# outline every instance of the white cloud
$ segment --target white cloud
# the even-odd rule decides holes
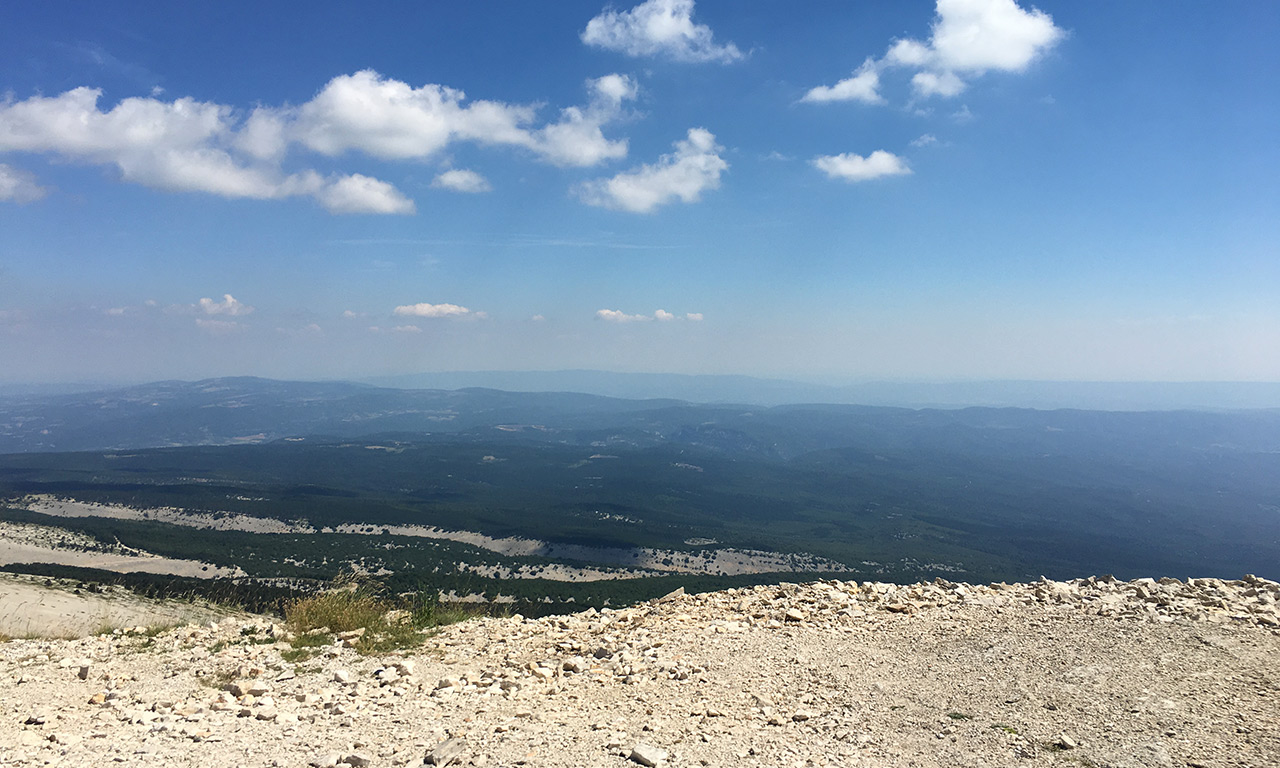
[[[364,316],[363,313],[358,313],[352,310],[347,309],[342,314],[343,319],[355,319]]]
[[[13,151],[52,153],[63,158],[91,164],[116,166],[124,180],[159,189],[184,192],[202,192],[230,198],[277,199],[298,196],[312,196],[334,212],[405,212],[406,201],[390,184],[358,175],[326,178],[311,170],[285,175],[276,163],[261,161],[260,156],[271,155],[270,141],[252,136],[240,142],[233,108],[184,97],[170,102],[149,98],[127,98],[105,113],[97,107],[101,90],[81,87],[53,97],[35,96],[23,101],[0,103],[0,152]],[[250,119],[249,129],[265,120],[258,109]],[[381,191],[379,201],[371,193]]]
[[[366,70],[333,78],[312,99],[299,106],[259,106],[247,114],[230,106],[184,97],[168,101],[153,97],[128,97],[105,111],[98,106],[103,91],[82,86],[52,97],[36,96],[20,101],[0,98],[0,152],[48,153],[67,161],[116,167],[122,180],[168,191],[207,193],[229,198],[272,199],[311,197],[332,213],[413,214],[414,203],[390,183],[357,173],[324,176],[310,168],[286,173],[282,164],[293,148],[338,158],[353,151],[385,160],[424,160],[456,142],[518,147],[553,165],[586,167],[627,155],[627,140],[606,138],[602,128],[624,116],[623,104],[637,96],[636,82],[624,75],[614,74],[588,81],[589,103],[563,109],[555,121],[537,125],[537,106],[480,100],[468,102],[462,91],[433,83],[418,87]],[[31,178],[0,165],[0,199],[31,199],[43,192]]]
[[[623,102],[636,99],[638,87],[633,79],[624,75],[612,74],[586,82],[592,98],[587,108],[571,107],[562,110],[560,121],[538,130],[530,147],[550,163],[562,166],[589,167],[607,160],[624,158],[627,153],[628,143],[625,139],[609,140],[603,135],[602,126],[621,117]]]
[[[644,322],[650,321],[652,318],[646,315],[634,314],[627,314],[619,310],[607,309],[601,309],[596,312],[597,319],[617,323]]]
[[[222,302],[209,298],[201,298],[198,303],[198,308],[206,314],[211,315],[218,315],[241,316],[249,314],[255,311],[254,307],[246,305],[239,301],[229,294],[224,294]]]
[[[415,212],[415,204],[392,185],[377,179],[359,174],[352,174],[329,183],[316,194],[324,208],[332,213],[345,214],[411,214]]]
[[[933,145],[938,143],[938,139],[932,134],[926,133],[915,139],[910,142],[910,145],[914,147],[923,147]]]
[[[612,74],[587,82],[592,101],[586,106],[563,109],[559,121],[536,129],[532,127],[538,111],[532,106],[482,100],[466,103],[465,92],[434,83],[415,88],[404,82],[384,77],[370,69],[334,78],[312,100],[298,108],[253,115],[261,121],[278,121],[282,134],[323,155],[336,156],[353,149],[385,160],[426,159],[458,141],[521,147],[556,165],[587,166],[626,155],[626,140],[610,141],[603,136],[601,126],[620,117],[622,102],[636,97],[636,85],[628,76]],[[262,127],[259,132],[271,138],[275,127]],[[272,146],[270,139],[261,141],[267,147]]]
[[[277,327],[275,331],[283,336],[294,338],[305,338],[323,335],[323,330],[321,326],[315,323],[311,323],[300,327]]]
[[[6,164],[0,163],[0,202],[27,203],[42,199],[49,191],[38,184],[34,175],[22,170],[14,168]]]
[[[693,62],[716,62],[729,63],[743,58],[744,54],[732,43],[716,45],[712,31],[708,26],[693,23],[694,0],[648,0],[628,11],[605,10],[590,20],[580,36],[585,44],[619,52],[635,57],[664,55],[678,61]]]
[[[715,143],[715,136],[703,128],[689,129],[686,139],[675,142],[675,152],[662,156],[657,163],[644,165],[606,179],[600,179],[585,183],[579,189],[580,197],[588,204],[638,213],[647,213],[659,206],[677,199],[687,203],[699,201],[702,191],[719,188],[720,174],[730,166],[719,155],[723,148]]]
[[[1046,12],[1033,8],[1029,11],[1021,9],[1014,0],[938,0],[937,9],[938,17],[934,24],[930,44],[935,64],[946,70],[979,74],[991,70],[1020,72],[1062,38],[1064,33]]]
[[[911,171],[900,157],[883,150],[878,150],[865,157],[850,153],[831,156],[820,156],[813,159],[810,163],[830,177],[853,182],[864,181],[886,176],[910,174]]]
[[[544,315],[540,314],[536,314],[531,317],[531,321],[536,322],[544,322],[546,319]]]
[[[199,328],[215,335],[221,335],[243,331],[248,327],[236,321],[225,320],[210,318],[196,318],[195,323]]]
[[[468,308],[454,304],[446,303],[439,304],[420,303],[409,305],[396,306],[392,313],[397,316],[431,318],[461,317],[473,314]]]
[[[392,332],[403,333],[421,333],[422,329],[418,326],[414,325],[400,325],[392,328]],[[377,330],[374,328],[370,330]]]
[[[935,95],[945,97],[951,97],[957,95],[965,90],[966,84],[956,75],[952,72],[946,71],[940,73],[927,71],[923,71],[915,74],[912,78],[912,84],[917,94],[927,97]]]
[[[838,101],[858,101],[869,104],[879,104],[885,102],[878,92],[880,81],[878,67],[874,59],[867,59],[861,67],[850,77],[840,81],[835,86],[817,86],[807,92],[801,102],[820,103]]]
[[[677,315],[662,309],[657,309],[652,315],[636,314],[628,314],[620,310],[608,309],[602,309],[595,312],[596,319],[617,323],[627,323],[656,321],[661,322],[671,322],[680,319]],[[684,318],[691,321],[701,321],[704,316],[700,313],[687,313]],[[542,316],[535,316],[536,320]]]
[[[917,67],[925,66],[930,60],[932,53],[928,46],[913,39],[901,39],[894,42],[887,51],[881,63],[894,66]]]
[[[962,105],[959,110],[955,111],[950,116],[954,121],[961,124],[970,122],[975,119],[975,116],[967,105]]]
[[[867,59],[853,76],[830,87],[819,86],[810,90],[802,100],[812,102],[859,100],[870,104],[883,102],[878,93],[880,73],[887,68],[899,67],[916,71],[911,78],[914,93],[920,97],[955,97],[968,87],[967,79],[980,76],[990,71],[1022,72],[1066,35],[1048,14],[1035,8],[1026,11],[1013,0],[938,0],[930,37],[926,42],[910,38],[894,40],[881,59]]]
[[[1013,0],[939,0],[931,36],[927,43],[909,39],[896,41],[884,58],[887,64],[921,69],[911,80],[918,95],[952,97],[962,92],[967,84],[960,76],[979,76],[990,71],[1021,72],[1056,44],[1065,34],[1047,13],[1034,8],[1025,11]]]
[[[432,187],[451,190],[466,193],[481,193],[491,191],[492,187],[484,177],[475,171],[464,169],[451,169],[436,176],[432,183]]]
[[[428,158],[457,139],[497,144],[528,144],[530,134],[520,126],[534,119],[533,108],[483,100],[464,105],[465,92],[437,84],[428,84],[415,88],[405,82],[386,78],[371,70],[363,70],[352,74],[335,77],[310,101],[295,109],[277,111],[274,116],[287,124],[287,132],[297,141],[313,151],[332,156],[355,150],[384,159]]]

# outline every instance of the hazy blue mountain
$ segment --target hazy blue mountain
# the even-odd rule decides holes
[[[623,398],[671,398],[700,403],[742,403],[760,405],[814,403],[878,405],[916,408],[1013,407],[1047,409],[1070,408],[1093,410],[1195,410],[1280,408],[1280,382],[1060,382],[1044,381],[901,382],[889,381],[836,385],[731,375],[688,375],[566,370],[562,371],[493,371],[424,373],[368,379],[368,383],[389,387],[445,389],[479,387],[528,392],[577,392]]]
[[[342,382],[288,382],[246,377],[187,382],[169,381],[92,393],[0,398],[0,452],[88,450],[262,442],[289,436],[316,434],[343,436],[388,432],[455,432],[483,425],[535,423],[557,418],[583,419],[598,413],[619,413],[665,405],[664,401],[630,401],[570,393],[519,394],[489,390],[401,390]]]
[[[624,440],[631,446],[672,442],[786,457],[830,448],[903,444],[924,431],[936,436],[979,429],[986,437],[967,449],[1018,442],[1066,444],[1087,435],[1090,450],[1151,450],[1154,445],[1244,446],[1258,450],[1272,449],[1280,411],[1202,412],[1180,411],[1121,412],[977,408],[955,409],[911,409],[858,405],[825,404],[772,406],[695,403],[672,399],[638,400],[568,392],[513,392],[482,388],[448,389],[398,389],[343,382],[288,382],[254,378],[229,378],[190,382],[169,381],[92,393],[0,398],[0,452],[92,450],[269,442],[280,438],[313,435],[344,437],[385,433],[422,434],[458,434],[476,431],[506,439],[583,443]]]

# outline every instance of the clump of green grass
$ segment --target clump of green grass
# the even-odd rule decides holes
[[[973,716],[957,711],[947,712],[947,717],[953,720],[962,721],[967,720],[971,720]]]
[[[442,606],[436,592],[429,590],[388,597],[378,584],[346,577],[339,580],[335,589],[289,602],[284,609],[286,624],[294,635],[292,661],[301,661],[311,657],[321,647],[332,643],[337,634],[358,630],[365,630],[355,645],[357,651],[365,655],[379,654],[418,646],[424,641],[430,628],[459,621],[476,615],[476,611]]]
[[[1018,735],[1017,729],[1004,723],[993,723],[991,728],[1004,731],[1005,733],[1013,735]]]
[[[221,670],[213,673],[197,676],[197,680],[203,685],[207,687],[219,690],[223,689],[229,682],[237,677],[236,670]]]
[[[362,629],[370,631],[381,626],[384,615],[395,608],[368,590],[358,587],[354,589],[342,588],[295,600],[285,606],[286,625],[297,635],[325,628],[328,633],[339,633]]]

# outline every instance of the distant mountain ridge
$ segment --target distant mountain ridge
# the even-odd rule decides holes
[[[716,389],[744,396],[721,402],[706,402],[720,378],[665,376],[635,379],[628,374],[592,374],[602,383],[597,389],[624,391],[642,383],[646,392],[681,393],[684,397],[639,399],[568,391],[512,391],[481,387],[404,389],[349,382],[297,382],[245,377],[218,378],[194,382],[164,381],[92,393],[0,397],[0,453],[97,450],[268,442],[287,437],[318,435],[339,438],[391,433],[453,435],[514,425],[546,427],[541,440],[602,439],[619,430],[640,443],[668,441],[717,446],[730,450],[769,450],[780,456],[841,446],[851,424],[894,434],[914,425],[979,427],[1009,423],[1020,429],[1059,428],[1162,434],[1167,439],[1193,435],[1196,442],[1265,445],[1280,416],[1280,409],[1213,413],[1167,411],[1125,412],[1060,409],[1055,411],[981,406],[911,409],[881,405],[842,404],[834,398],[763,403],[767,399],[784,399],[787,383],[726,376],[733,389]],[[450,384],[463,383],[471,374],[455,374]],[[549,386],[561,381],[550,373],[541,381]],[[749,390],[759,384],[754,403]],[[755,429],[769,425],[768,435]]]
[[[1280,382],[1113,382],[985,381],[953,382],[879,381],[835,385],[736,375],[701,375],[564,370],[560,371],[495,371],[439,372],[369,378],[368,383],[387,387],[445,389],[476,387],[528,392],[575,392],[630,399],[671,398],[700,403],[734,403],[771,406],[802,403],[872,405],[917,408],[1012,407],[1046,409],[1073,408],[1088,410],[1196,410],[1280,408]]]

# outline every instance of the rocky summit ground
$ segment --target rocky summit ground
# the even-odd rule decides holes
[[[944,583],[907,586],[829,582],[749,588],[696,596],[679,594],[631,608],[540,619],[477,619],[442,629],[413,653],[370,657],[348,644],[323,647],[312,659],[296,659],[283,629],[266,619],[238,619],[159,632],[122,631],[76,640],[13,640],[0,645],[0,766],[295,766],[636,766],[1280,766],[1280,584],[1248,576],[1238,582],[1207,579],[1118,582],[1108,579],[983,586]]]

